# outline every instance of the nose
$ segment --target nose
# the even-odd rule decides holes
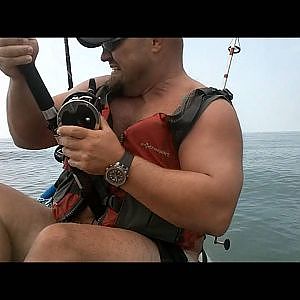
[[[108,51],[104,49],[102,49],[101,60],[103,62],[105,62],[109,60],[110,58],[111,60],[111,53]]]

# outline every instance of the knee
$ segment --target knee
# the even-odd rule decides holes
[[[4,184],[0,183],[0,210],[2,211],[6,211],[9,209],[7,208],[13,207],[14,199],[15,197],[16,199],[16,195],[18,192],[9,186]]]
[[[13,188],[5,184],[1,183],[0,184],[0,195],[2,195],[10,193],[14,190]]]
[[[66,253],[72,252],[72,240],[71,231],[67,229],[69,224],[60,224],[56,224],[50,225],[45,228],[39,233],[26,257],[25,261],[47,261],[60,260],[60,258],[64,257]]]
[[[1,200],[4,199],[6,199],[7,194],[10,192],[11,188],[8,186],[2,183],[0,183],[0,196]]]

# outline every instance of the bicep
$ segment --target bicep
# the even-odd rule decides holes
[[[197,121],[192,129],[183,141],[179,150],[179,157],[181,169],[206,174],[214,179],[221,186],[225,185],[234,192],[239,193],[241,187],[242,177],[242,136],[239,122],[234,109],[228,102],[222,99],[218,99],[211,103],[206,109]]]

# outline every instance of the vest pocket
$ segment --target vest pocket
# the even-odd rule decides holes
[[[76,182],[72,173],[65,170],[58,179],[57,184],[57,189],[53,197],[52,212],[55,219],[59,222],[63,222],[68,221],[74,216],[78,213],[83,210],[86,205],[83,200],[80,190]]]

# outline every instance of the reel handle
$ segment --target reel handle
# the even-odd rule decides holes
[[[226,251],[229,250],[230,246],[230,241],[229,239],[225,239],[224,242],[220,241],[218,241],[216,236],[215,235],[214,244],[220,244],[224,246],[224,248]]]

